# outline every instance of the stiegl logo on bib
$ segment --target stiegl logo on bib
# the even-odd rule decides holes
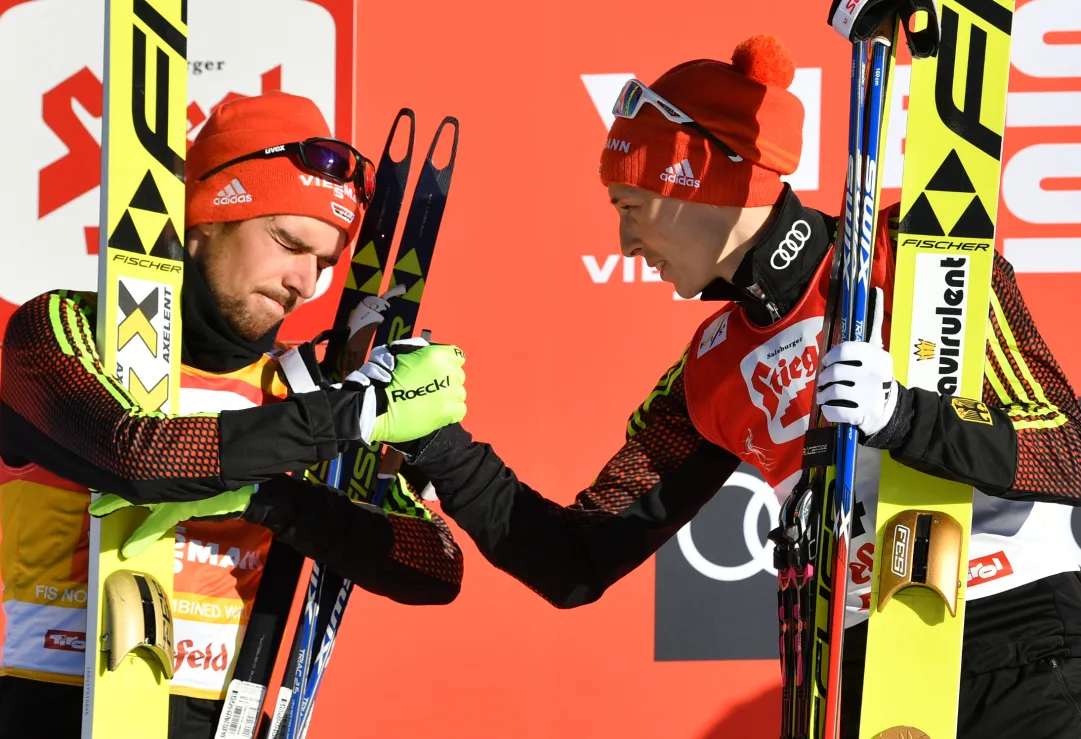
[[[823,322],[822,317],[812,317],[799,322],[782,331],[747,355],[740,363],[740,369],[747,386],[752,403],[766,414],[769,436],[774,444],[782,444],[800,438],[808,427],[810,401],[819,360],[818,351],[818,338]]]

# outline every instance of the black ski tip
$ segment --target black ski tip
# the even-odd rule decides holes
[[[457,149],[459,138],[459,123],[458,119],[452,116],[446,116],[440,124],[430,146],[425,162],[426,165],[430,165],[437,173],[442,174],[451,171],[455,162]],[[445,167],[441,168],[435,167],[433,160],[435,153],[443,134],[444,129],[449,125],[454,127],[454,137],[448,162]]]
[[[380,162],[380,169],[385,161],[393,165],[397,165],[410,160],[413,152],[415,139],[415,114],[413,110],[409,108],[404,107],[399,110],[390,129],[382,154]],[[405,156],[400,160],[394,160],[390,152],[394,141],[396,137],[397,129],[403,118],[408,118],[409,122],[408,146]]]

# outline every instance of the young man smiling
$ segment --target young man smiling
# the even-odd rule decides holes
[[[959,736],[965,739],[1053,739],[1077,736],[1081,691],[1081,582],[1069,527],[1070,506],[1081,502],[1081,412],[1075,394],[1030,317],[1008,261],[996,254],[983,395],[964,402],[988,420],[972,423],[942,395],[897,384],[884,340],[888,337],[895,251],[896,208],[881,213],[871,274],[877,298],[874,341],[843,343],[819,358],[838,218],[807,208],[780,178],[795,171],[801,152],[802,104],[789,90],[795,67],[779,40],[757,36],[737,46],[731,63],[701,59],[674,66],[651,85],[629,81],[613,108],[616,119],[601,155],[600,176],[619,215],[619,239],[624,256],[643,256],[682,297],[729,301],[702,322],[683,353],[628,421],[626,440],[571,506],[557,505],[521,482],[492,449],[456,423],[419,442],[407,457],[416,474],[430,478],[447,514],[471,536],[485,557],[561,609],[589,604],[642,563],[693,518],[742,462],[755,466],[783,499],[798,479],[814,391],[828,421],[855,424],[861,432],[845,643],[844,736],[857,735],[870,578],[861,557],[874,542],[878,467],[883,451],[915,470],[976,486],[970,556],[1010,562],[1010,570],[968,589]],[[562,361],[558,381],[574,381],[574,363]]]

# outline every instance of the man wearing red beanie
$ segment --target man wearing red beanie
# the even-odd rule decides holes
[[[485,557],[561,609],[590,604],[683,528],[743,462],[755,467],[783,500],[798,478],[815,386],[827,420],[855,424],[862,433],[852,556],[845,636],[844,736],[857,736],[870,580],[857,552],[874,542],[878,467],[882,452],[920,471],[976,486],[971,556],[995,555],[1012,566],[988,583],[974,583],[968,592],[959,736],[1038,739],[1077,736],[1081,681],[1081,582],[1070,532],[1070,507],[1081,500],[1081,406],[1033,323],[1006,259],[995,256],[994,295],[986,357],[990,377],[982,397],[991,421],[971,424],[953,410],[947,397],[898,385],[882,337],[888,337],[895,252],[897,206],[883,211],[871,273],[878,305],[878,341],[845,343],[818,357],[838,219],[805,207],[780,177],[795,172],[801,153],[802,106],[789,90],[795,67],[778,39],[760,35],[738,45],[730,63],[700,59],[677,65],[650,85],[629,81],[612,109],[616,117],[601,155],[600,173],[618,217],[622,254],[642,257],[683,297],[727,301],[701,323],[685,350],[629,419],[625,442],[571,506],[556,505],[517,479],[487,444],[479,443],[458,423],[424,438],[407,459],[416,473],[430,478],[446,512],[472,537]]]
[[[288,363],[275,335],[284,317],[314,294],[321,271],[345,259],[374,186],[374,167],[347,143],[334,139],[312,100],[275,92],[225,103],[215,110],[189,150],[186,171],[186,245],[182,308],[181,416],[142,413],[101,364],[94,343],[96,295],[55,290],[28,301],[13,314],[6,330],[0,375],[0,515],[3,521],[2,573],[6,627],[0,670],[0,736],[54,739],[79,736],[85,651],[89,488],[107,493],[90,507],[90,515],[102,516],[128,505],[148,505],[152,513],[121,551],[130,557],[177,524],[173,612],[175,655],[169,734],[172,739],[211,739],[273,535],[372,592],[406,603],[446,603],[459,593],[462,556],[445,524],[407,491],[387,496],[386,509],[354,504],[339,492],[287,474],[333,458],[350,443],[406,443],[465,415],[461,351],[418,340],[374,348],[371,361],[335,386],[324,381],[313,359]],[[352,316],[352,330],[381,321],[387,301],[372,297]],[[438,379],[439,391],[403,402],[392,391],[424,386]]]

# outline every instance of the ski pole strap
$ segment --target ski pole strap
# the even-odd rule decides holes
[[[277,358],[290,390],[294,394],[308,393],[319,389],[322,378],[313,345],[309,342],[286,351]]]
[[[852,43],[870,39],[890,16],[897,14],[901,19],[910,53],[915,58],[925,58],[937,54],[940,37],[940,31],[934,0],[833,0],[827,21],[836,31]],[[913,30],[911,21],[913,16],[921,12],[925,15],[925,26],[919,30]]]
[[[828,20],[830,25],[847,40],[854,43],[861,40],[865,40],[881,21],[891,11],[894,0],[833,0],[830,8]]]

